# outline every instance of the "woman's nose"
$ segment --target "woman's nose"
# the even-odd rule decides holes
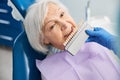
[[[69,26],[67,22],[63,20],[61,21],[60,22],[61,30],[63,31],[67,29]]]
[[[68,26],[66,24],[62,24],[61,27],[62,32],[63,30],[67,29]]]

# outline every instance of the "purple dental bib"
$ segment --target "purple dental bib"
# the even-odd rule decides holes
[[[88,42],[90,43],[85,43],[84,45],[75,56],[73,56],[66,51],[60,52],[48,57],[42,61],[37,60],[36,63],[36,64],[38,68],[42,74],[46,79],[47,80],[120,80],[120,68],[119,64],[116,59],[117,58],[114,58],[115,55],[111,53],[108,49],[94,42]]]

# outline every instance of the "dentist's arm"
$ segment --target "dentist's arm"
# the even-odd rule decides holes
[[[85,31],[88,36],[89,34],[89,38],[85,41],[88,42],[93,42],[93,41],[98,43],[112,50],[117,54],[118,53],[118,49],[117,45],[120,44],[119,40],[118,42],[116,38],[116,37],[111,34],[102,28],[96,27],[95,26],[94,30],[87,30]]]

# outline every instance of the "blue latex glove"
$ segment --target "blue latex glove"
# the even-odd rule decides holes
[[[108,48],[113,50],[114,52],[114,45],[113,45],[115,41],[115,39],[113,35],[112,35],[102,28],[98,27],[95,27],[94,30],[87,30],[85,31],[88,36],[89,34],[88,40],[87,38],[86,42],[96,42]]]

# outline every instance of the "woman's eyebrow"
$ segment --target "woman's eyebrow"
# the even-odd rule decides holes
[[[50,19],[52,20],[48,20],[45,24],[45,26],[49,23],[55,19]]]
[[[59,6],[58,11],[62,9],[60,8]]]

